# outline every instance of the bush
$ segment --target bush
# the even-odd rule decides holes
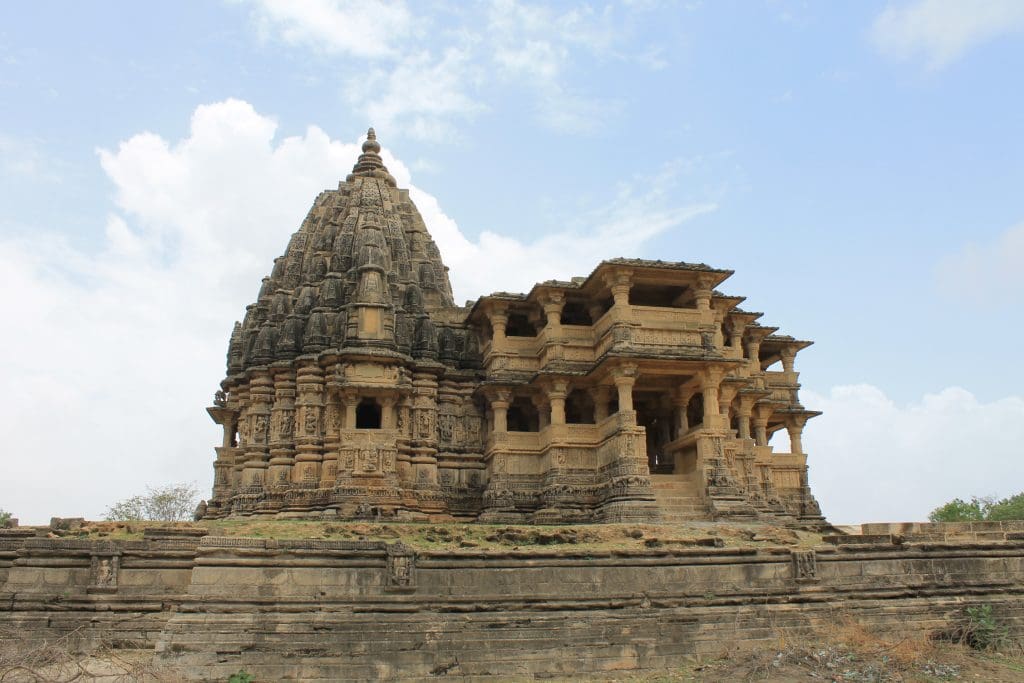
[[[955,633],[958,641],[976,650],[995,650],[1005,646],[1009,641],[1009,632],[1007,627],[999,623],[994,616],[991,604],[983,604],[966,608],[962,622],[958,627]]]
[[[121,501],[109,507],[104,516],[107,521],[191,521],[198,499],[198,490],[195,483],[181,483],[152,488],[148,486],[146,495],[137,495]]]
[[[1008,498],[997,500],[992,497],[973,497],[968,501],[957,498],[937,508],[930,513],[928,519],[933,522],[993,521],[1018,520],[1024,520],[1024,493],[1020,493]]]
[[[4,527],[8,523],[12,517],[12,514],[0,508],[0,528]]]

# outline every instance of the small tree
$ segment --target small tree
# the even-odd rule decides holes
[[[988,512],[986,519],[995,521],[1014,520],[1024,520],[1024,492],[1012,496],[998,501],[993,504]]]
[[[1024,520],[1024,492],[998,501],[993,497],[972,497],[970,501],[965,501],[959,498],[953,500],[932,511],[929,516],[929,520],[933,522],[992,521],[1015,520]]]
[[[190,521],[198,501],[198,490],[195,483],[182,483],[156,487],[147,487],[146,495],[137,495],[123,500],[109,507],[104,516],[107,520],[170,521]]]
[[[951,522],[980,521],[985,520],[993,501],[989,498],[972,497],[969,502],[959,498],[950,501],[932,511],[929,515],[929,520],[933,522]]]
[[[0,508],[0,528],[4,527],[12,518],[12,514]]]

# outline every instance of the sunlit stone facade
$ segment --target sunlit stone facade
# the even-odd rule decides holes
[[[207,517],[250,515],[400,519],[464,519],[506,523],[629,522],[733,518],[812,524],[823,521],[809,487],[801,434],[807,419],[819,414],[800,405],[794,359],[810,343],[781,335],[738,306],[744,299],[716,291],[732,272],[691,263],[617,259],[600,262],[589,276],[536,284],[527,294],[495,293],[461,307],[454,304],[447,269],[414,204],[384,167],[372,128],[354,170],[336,190],[322,192],[230,337],[227,373],[210,414],[225,430],[216,458],[213,495],[202,512]],[[791,453],[776,453],[768,440],[778,430],[788,431]]]

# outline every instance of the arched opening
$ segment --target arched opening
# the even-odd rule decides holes
[[[356,409],[356,429],[380,429],[382,425],[382,410],[377,401],[371,398],[363,398],[358,405]]]
[[[687,423],[691,429],[694,427],[703,423],[704,413],[704,403],[703,394],[698,392],[691,397],[687,406]]]
[[[511,337],[535,337],[538,331],[525,314],[519,313],[510,313],[506,325],[506,336]]]
[[[563,325],[569,325],[588,326],[592,325],[592,321],[586,307],[582,301],[567,301],[564,306],[561,313],[560,323]]]
[[[593,401],[588,392],[578,389],[574,389],[567,397],[565,403],[565,415],[567,424],[594,424],[595,422]]]
[[[539,417],[538,412],[532,401],[528,398],[524,397],[517,397],[512,402],[507,411],[507,429],[511,432],[539,432]]]
[[[635,285],[630,289],[629,300],[630,305],[656,307],[687,308],[696,308],[694,293],[690,288],[685,286],[645,285]]]

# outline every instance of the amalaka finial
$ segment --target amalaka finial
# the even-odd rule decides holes
[[[381,148],[376,139],[376,134],[374,128],[370,127],[367,132],[367,138],[362,147],[362,151],[365,153],[369,153],[376,154],[380,152]]]

